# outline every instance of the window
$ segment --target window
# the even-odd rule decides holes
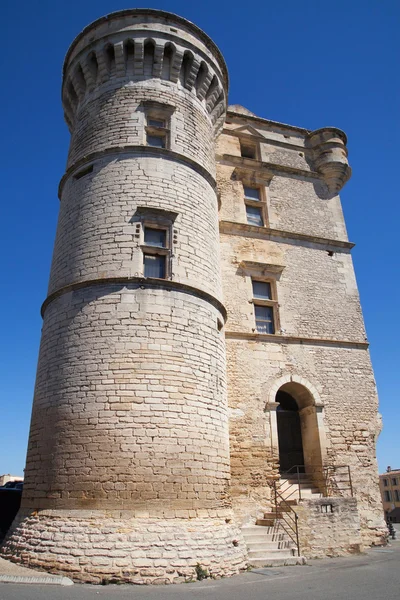
[[[244,185],[243,188],[244,188],[244,192],[245,200],[247,200],[259,202],[261,199],[261,193],[260,188],[257,188]]]
[[[253,142],[245,140],[240,140],[240,148],[241,156],[244,158],[257,159],[257,145]]]
[[[263,227],[266,222],[266,212],[265,191],[265,187],[251,185],[247,185],[247,183],[243,183],[244,200],[245,204],[247,223],[254,226]]]
[[[163,109],[162,107],[153,107],[155,106],[146,108],[146,125],[145,129],[146,133],[146,145],[159,148],[166,148],[169,146],[170,124],[170,110]]]
[[[396,489],[395,491],[394,489],[395,501],[398,502],[400,501],[400,495],[399,490]]]
[[[398,482],[397,483],[397,478],[392,478],[392,484],[393,486],[397,486]]]
[[[389,486],[388,485],[388,479],[386,478],[384,478],[383,481],[385,487]]]
[[[390,502],[391,500],[391,492],[389,491],[385,491],[384,494],[385,500],[386,502]]]
[[[264,223],[262,213],[262,211],[260,207],[258,207],[246,204],[246,210],[247,222],[249,225],[253,225],[261,227],[265,224]]]
[[[263,334],[274,334],[277,328],[276,319],[277,321],[277,303],[275,293],[275,282],[252,279],[253,300],[256,331]]]
[[[168,264],[167,260],[170,256],[169,241],[169,231],[165,228],[152,226],[144,224],[143,242],[144,242],[142,246],[143,254],[143,271],[144,277],[165,278],[168,276]]]
[[[157,255],[148,254],[144,253],[144,276],[146,277],[165,278],[166,269],[165,268],[166,257]]]

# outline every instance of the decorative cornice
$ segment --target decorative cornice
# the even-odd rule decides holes
[[[138,8],[134,9],[128,9],[112,12],[94,21],[85,27],[75,38],[68,49],[64,60],[63,71],[64,77],[68,62],[74,49],[82,38],[92,30],[103,23],[109,22],[115,19],[126,17],[143,15],[144,17],[148,16],[159,17],[172,20],[192,30],[212,53],[214,53],[218,59],[224,78],[225,84],[228,88],[229,82],[229,76],[224,58],[219,48],[209,36],[199,27],[190,21],[180,16],[170,12],[156,9]]]
[[[216,181],[208,171],[201,165],[192,159],[180,153],[164,148],[158,148],[142,145],[125,145],[127,146],[110,147],[103,150],[91,153],[83,157],[70,166],[60,181],[58,191],[58,196],[60,200],[65,182],[74,172],[90,162],[97,160],[109,155],[121,154],[136,155],[142,155],[158,157],[168,160],[180,162],[188,166],[202,176],[207,181],[214,191],[216,191]]]
[[[235,340],[246,340],[266,343],[293,344],[316,345],[340,347],[351,348],[366,349],[369,347],[369,343],[365,341],[357,341],[320,338],[314,338],[291,336],[275,334],[264,334],[243,332],[225,331],[225,338]]]
[[[219,227],[221,233],[242,236],[248,234],[256,238],[277,241],[281,239],[284,241],[286,239],[296,240],[310,243],[320,245],[327,250],[340,251],[337,249],[349,250],[353,248],[356,244],[346,241],[328,239],[310,235],[263,227],[229,221],[220,221]]]
[[[229,165],[241,168],[241,169],[260,170],[268,170],[271,174],[271,179],[274,174],[292,175],[315,180],[324,180],[321,174],[315,171],[310,171],[294,167],[263,161],[226,154],[221,155],[223,156],[217,156],[217,163]],[[266,143],[269,140],[265,140]]]
[[[41,309],[41,316],[44,317],[45,310],[51,302],[67,293],[89,287],[107,285],[135,285],[142,288],[162,289],[178,291],[200,298],[213,305],[222,315],[225,323],[227,319],[227,312],[223,304],[216,298],[210,294],[202,290],[195,287],[171,280],[154,278],[148,278],[131,276],[129,277],[116,277],[100,278],[92,280],[87,280],[74,283],[61,288],[50,294],[43,303]]]

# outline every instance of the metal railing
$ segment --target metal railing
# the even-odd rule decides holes
[[[300,548],[298,526],[298,516],[296,512],[290,504],[285,499],[278,490],[277,482],[274,480],[270,482],[272,486],[274,495],[274,512],[275,516],[274,525],[274,535],[278,535],[280,529],[283,530],[295,546],[295,550],[298,556],[300,556]]]
[[[302,499],[302,485],[315,488],[321,497],[329,497],[333,496],[346,497],[353,497],[353,489],[350,466],[346,465],[315,466],[295,465],[287,471],[281,473],[281,479],[288,480],[280,486],[280,494],[285,496],[286,500],[293,498]]]

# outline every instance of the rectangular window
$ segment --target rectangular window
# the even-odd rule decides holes
[[[264,224],[262,215],[261,208],[250,205],[246,205],[246,210],[247,222],[248,224],[262,227]]]
[[[265,334],[275,334],[277,328],[279,328],[278,321],[278,305],[276,297],[276,293],[275,282],[251,278],[252,287],[255,323],[255,329],[258,333]]]
[[[161,278],[165,278],[166,271],[165,267],[166,259],[166,255],[150,254],[144,254],[144,276],[147,277]]]
[[[252,279],[253,293],[253,298],[257,299],[266,300],[272,300],[271,290],[271,286],[270,282],[259,281]]]
[[[146,136],[147,141],[147,145],[150,146],[160,148],[165,148],[166,146],[166,136],[162,135],[158,135],[147,133],[147,138]]]
[[[384,478],[383,481],[385,487],[389,486],[388,485],[388,479],[386,478]]]
[[[395,489],[397,490],[394,490],[395,497],[395,501],[398,502],[400,501],[400,495],[399,490]]]
[[[245,199],[259,202],[261,199],[261,195],[260,188],[256,188],[243,185],[244,191],[244,193]]]
[[[157,108],[149,107],[146,111],[146,125],[145,129],[146,133],[146,145],[159,148],[166,148],[169,146],[170,120],[171,113],[170,108],[163,109],[161,106]]]
[[[144,244],[148,246],[152,246],[162,248],[166,248],[166,230],[162,229],[147,227],[145,225],[144,232]]]
[[[256,305],[254,306],[256,325],[256,329],[258,333],[270,334],[274,334],[275,331],[274,326],[273,312],[273,308],[269,306],[264,306]]]
[[[171,276],[171,224],[163,212],[154,209],[148,211],[148,215],[145,219],[142,225],[142,242],[141,247],[143,254],[143,277],[161,278],[165,279]]]
[[[149,117],[147,120],[147,123],[149,127],[164,128],[166,128],[166,122],[165,120],[153,118]]]
[[[256,159],[257,157],[257,149],[256,144],[247,141],[241,140],[240,142],[240,146],[241,156],[244,158]]]
[[[390,502],[391,500],[391,493],[390,491],[386,491],[384,492],[385,500],[386,502]]]
[[[393,486],[397,486],[397,478],[392,478],[392,484]]]

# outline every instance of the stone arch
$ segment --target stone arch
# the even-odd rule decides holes
[[[268,398],[265,410],[270,414],[271,442],[275,456],[280,460],[278,425],[278,419],[277,410],[280,406],[277,398],[278,392],[285,392],[296,402],[300,419],[301,436],[305,470],[317,483],[321,478],[321,473],[326,460],[326,435],[323,411],[324,406],[317,387],[303,377],[291,374],[287,374],[274,381],[268,393]]]
[[[315,406],[323,406],[319,393],[317,389],[310,381],[303,377],[299,376],[295,374],[285,374],[275,381],[271,387],[269,391],[268,397],[267,404],[275,403],[276,394],[282,386],[290,386],[290,384],[297,384],[303,386],[310,396]]]

